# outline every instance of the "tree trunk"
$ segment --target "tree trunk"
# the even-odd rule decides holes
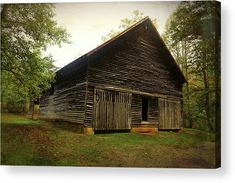
[[[191,105],[187,104],[187,115],[188,123],[187,127],[190,128],[194,127],[193,126],[193,124],[191,116],[191,111],[190,106]],[[190,100],[189,93],[189,85],[190,84],[186,83],[186,88],[187,98],[187,102],[191,101]]]
[[[28,113],[28,118],[33,120],[34,118],[34,100],[30,100],[29,112]]]
[[[203,76],[204,85],[205,99],[205,104],[206,118],[206,122],[209,129],[209,131],[214,131],[214,128],[211,122],[210,115],[210,96],[209,87],[208,70],[209,69],[208,66],[204,63],[208,62],[207,58],[207,54],[205,52],[204,55],[204,61],[202,62],[203,66],[202,72]]]
[[[7,16],[7,9],[8,7],[6,5],[2,4],[1,7],[1,16],[2,20],[5,20]]]
[[[187,55],[187,43],[185,39],[184,41],[183,50],[184,62],[185,68],[185,72],[186,80],[188,80],[188,70]],[[190,106],[191,105],[187,104],[187,115],[188,123],[187,127],[190,128],[194,127],[193,126],[193,122],[191,116],[191,111]],[[189,90],[189,84],[187,81],[186,86],[187,99],[188,103],[190,101]]]
[[[214,131],[213,125],[211,124],[210,115],[210,99],[209,84],[208,77],[206,71],[204,67],[203,72],[204,85],[205,97],[205,106],[206,116],[207,126],[208,124],[209,131]]]

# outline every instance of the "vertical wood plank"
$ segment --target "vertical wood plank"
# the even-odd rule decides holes
[[[160,97],[158,102],[159,112],[159,129],[180,129],[181,125],[181,105],[180,101],[172,100],[160,99]]]
[[[129,94],[121,92],[108,91],[96,89],[95,92],[96,97],[94,111],[95,109],[95,122],[94,122],[96,131],[97,130],[113,130],[126,129],[130,129],[131,117],[131,94]],[[97,95],[101,97],[98,99]]]

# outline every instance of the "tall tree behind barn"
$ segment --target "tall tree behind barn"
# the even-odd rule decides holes
[[[40,100],[40,117],[48,119],[64,121],[78,124],[85,132],[92,131],[123,130],[144,131],[169,130],[177,130],[181,128],[182,114],[182,88],[183,84],[186,80],[175,61],[166,47],[159,34],[149,18],[147,17],[142,20],[131,27],[105,43],[62,68],[56,74],[56,80],[51,89]]]

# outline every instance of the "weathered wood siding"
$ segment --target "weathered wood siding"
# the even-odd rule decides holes
[[[54,92],[51,96],[49,91],[42,96],[40,100],[40,113],[39,117],[47,119],[60,120],[77,123],[84,124],[85,116],[85,110],[86,92],[87,84],[86,80],[87,76],[87,63],[75,67],[70,65],[60,71],[56,75],[56,81],[54,85]]]
[[[149,35],[144,28],[142,30],[132,35],[128,40],[124,40],[120,45],[116,45],[100,58],[96,60],[92,60],[89,64],[89,69],[88,82],[93,84],[108,85],[141,91],[151,93],[156,93],[175,96],[181,96],[181,92],[182,84],[179,83],[176,78],[167,65],[167,62],[164,61],[165,57],[161,54],[160,49],[158,45]]]
[[[159,114],[158,105],[158,98],[153,97],[149,97],[148,112],[148,120],[149,122],[158,124],[158,112]]]
[[[72,87],[62,90],[55,90],[55,93],[52,95],[44,96],[40,101],[40,116],[41,118],[50,119],[62,120],[70,122],[81,123],[83,123],[85,115],[84,116],[85,96],[86,85],[84,82],[84,84],[77,86],[76,85]]]
[[[165,130],[174,129],[180,129],[181,127],[181,101],[172,100],[166,99],[159,99],[158,105],[159,107],[159,129]]]
[[[132,120],[132,124],[137,124],[141,123],[142,119],[142,97],[139,95],[134,94],[132,95],[131,110]]]
[[[177,97],[182,97],[182,85],[174,74],[166,61],[164,56],[161,52],[161,49],[156,41],[152,39],[144,28],[139,30],[126,40],[111,48],[108,52],[93,59],[89,62],[88,73],[88,85],[97,86],[112,86],[117,88],[121,88],[154,94],[159,94]],[[133,94],[131,104],[131,109],[132,125],[141,124],[142,118],[142,95]],[[148,122],[158,125],[159,121],[159,112],[158,97],[148,97]],[[93,124],[90,116],[88,121],[86,120],[87,124]],[[90,98],[93,97],[91,93]]]
[[[131,127],[131,94],[120,92],[103,90],[99,89],[95,89],[94,108],[95,117],[94,122],[94,130],[119,130],[130,129]]]
[[[86,94],[86,104],[85,119],[85,127],[93,127],[94,117],[95,113],[94,115],[94,87],[90,86],[88,86]]]

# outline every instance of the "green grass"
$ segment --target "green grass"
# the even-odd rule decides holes
[[[40,124],[44,122],[45,121],[39,120],[32,120],[27,118],[26,115],[22,115],[8,114],[2,114],[1,119],[1,123],[4,124],[16,124],[20,125],[31,124]]]
[[[155,134],[121,133],[103,134],[99,134],[91,136],[77,133],[63,127],[63,122],[60,126],[54,123],[43,121],[35,121],[27,119],[23,116],[4,114],[2,115],[1,136],[1,163],[8,165],[46,165],[69,166],[99,166],[132,167],[210,167],[216,166],[214,161],[215,153],[214,135],[209,133],[191,129],[184,129],[179,132],[159,132]]]

